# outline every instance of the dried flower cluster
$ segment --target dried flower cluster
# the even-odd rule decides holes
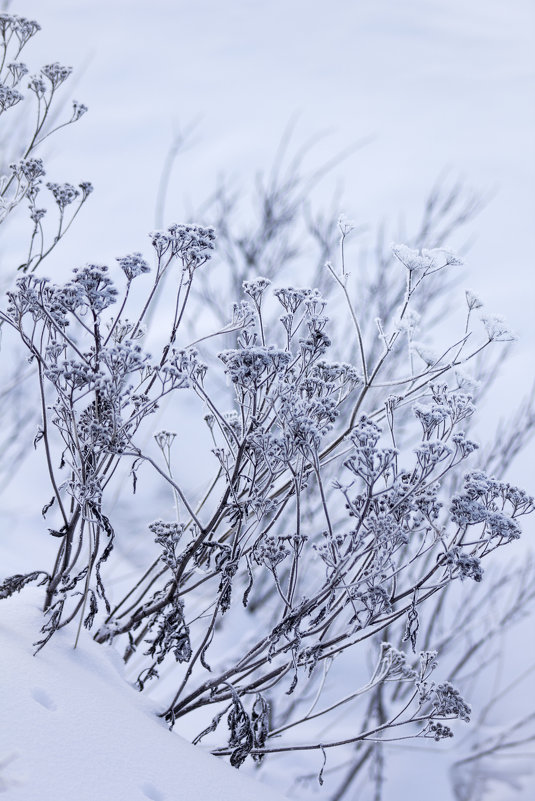
[[[157,680],[165,700],[161,713],[172,727],[190,713],[204,713],[207,723],[194,742],[210,737],[212,751],[238,767],[250,757],[259,765],[267,754],[352,747],[383,765],[382,745],[398,737],[440,740],[453,736],[450,720],[470,721],[470,708],[452,681],[431,682],[438,655],[430,649],[442,601],[454,581],[485,585],[483,559],[520,536],[519,517],[534,511],[534,499],[484,468],[469,430],[475,409],[471,380],[462,366],[513,336],[501,318],[485,315],[474,325],[472,314],[483,306],[474,292],[466,291],[466,326],[446,349],[439,353],[414,338],[423,319],[420,300],[435,297],[427,288],[461,263],[449,250],[394,245],[391,258],[398,268],[390,304],[376,287],[377,317],[351,292],[343,246],[353,227],[342,219],[340,266],[328,261],[319,287],[272,286],[273,277],[248,275],[241,283],[246,299],[234,295],[221,328],[193,342],[187,312],[195,313],[195,285],[207,280],[208,262],[217,254],[213,227],[175,224],[151,234],[152,257],[136,252],[117,259],[118,267],[90,264],[75,269],[64,284],[49,280],[35,271],[68,228],[92,190],[91,184],[47,183],[59,225],[48,245],[43,221],[48,209],[37,206],[46,169],[35,148],[56,129],[46,130],[51,102],[72,71],[54,62],[28,81],[38,107],[34,136],[1,182],[2,219],[25,197],[33,226],[28,256],[0,314],[0,322],[17,333],[34,368],[42,422],[34,444],[43,450],[53,495],[42,509],[59,544],[53,569],[8,577],[0,587],[0,597],[7,597],[33,581],[44,587],[44,619],[38,650],[61,628],[73,624],[93,630],[96,641],[119,645],[140,689]],[[157,507],[146,538],[158,548],[156,558],[120,596],[106,585],[106,568],[117,539],[128,549],[128,535],[108,511],[116,474],[122,463],[131,471],[134,492],[143,466],[169,489],[175,503],[175,519],[163,519]],[[192,396],[209,431],[202,491],[192,492],[175,474],[171,461],[187,464],[179,427],[188,428],[179,399]],[[376,653],[375,666],[359,689],[339,688],[328,672],[347,653]],[[313,727],[362,696],[372,699],[348,735],[324,741]],[[0,35],[15,59],[39,26],[21,17],[0,14]],[[28,69],[16,60],[5,67],[0,86],[0,112],[24,100],[18,88]],[[173,294],[157,321],[166,338],[154,356],[145,349],[145,328],[160,300],[164,281]],[[178,432],[154,429],[153,417],[167,399]],[[263,243],[240,239],[250,265],[269,239]],[[85,105],[75,102],[70,124],[86,113]],[[297,745],[286,733],[294,729],[304,732],[305,742]],[[334,287],[345,306],[335,306]]]
[[[138,253],[117,259],[127,284],[119,291],[106,266],[90,265],[74,270],[72,279],[61,286],[31,274],[18,279],[1,319],[16,329],[37,366],[43,413],[42,432],[54,494],[46,510],[56,503],[60,524],[49,532],[61,540],[53,572],[46,577],[46,618],[40,648],[57,629],[77,618],[88,627],[100,620],[96,638],[102,642],[128,636],[127,661],[136,653],[139,688],[158,677],[161,666],[173,659],[177,664],[177,681],[164,714],[170,723],[200,707],[227,706],[210,729],[226,714],[231,733],[227,748],[233,764],[296,746],[276,744],[266,716],[272,688],[281,682],[292,695],[301,678],[310,678],[318,666],[405,618],[405,638],[416,650],[421,605],[457,578],[482,580],[481,558],[519,536],[518,517],[533,510],[533,500],[522,491],[475,469],[467,472],[461,490],[448,500],[439,493],[442,480],[478,450],[463,428],[476,410],[469,395],[443,379],[491,339],[445,364],[428,363],[423,372],[398,379],[400,393],[364,411],[377,375],[404,329],[396,323],[376,366],[369,364],[364,354],[361,364],[328,361],[332,333],[323,296],[315,289],[278,288],[272,293],[284,311],[277,326],[269,332],[261,311],[271,283],[263,278],[243,284],[255,310],[242,316],[235,347],[218,352],[219,365],[209,368],[195,348],[178,342],[192,280],[214,251],[214,232],[203,227],[174,225],[151,236],[156,264],[143,307],[132,320],[125,317],[131,281],[149,272],[149,263]],[[186,516],[149,525],[162,554],[141,580],[112,610],[101,572],[112,551],[115,530],[106,513],[106,490],[120,460],[151,464],[172,489]],[[212,439],[213,477],[201,505],[172,478],[170,464],[176,434],[164,430],[155,436],[165,464],[163,468],[138,444],[139,429],[166,396],[178,390],[193,392],[204,404]],[[439,720],[468,719],[468,707],[451,684],[429,685],[424,678],[433,660],[425,657],[423,674],[403,674],[416,682],[413,701],[396,725],[421,723],[414,736],[450,736]],[[140,339],[144,320],[161,279],[172,269],[177,293],[167,341],[157,359],[144,352]],[[246,639],[217,667],[207,660],[222,633],[242,627],[249,608],[255,608]],[[406,308],[426,271],[437,271],[437,259],[396,249],[409,262]],[[222,368],[232,389],[232,413],[224,412],[210,376]],[[411,424],[397,413],[412,405],[414,425],[412,454],[396,445]],[[61,479],[54,465],[52,428],[59,436]],[[3,595],[16,590],[29,579],[16,576],[2,586]],[[59,203],[68,202],[71,188],[55,187]],[[286,724],[285,729],[307,722],[307,717]]]

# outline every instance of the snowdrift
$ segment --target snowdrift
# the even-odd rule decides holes
[[[39,607],[41,593],[27,589],[21,596],[2,601],[0,608],[0,643],[2,723],[0,737],[0,791],[14,801],[202,801],[283,801],[283,797],[168,731],[167,726],[156,717],[154,707],[124,680],[121,659],[112,650],[96,644],[87,635],[81,637],[77,649],[73,649],[74,630],[61,631],[34,658],[32,644],[36,640],[42,619]]]

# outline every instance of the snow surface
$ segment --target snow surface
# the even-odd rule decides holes
[[[35,657],[31,648],[43,619],[38,606],[43,593],[31,588],[19,596],[3,601],[0,606],[0,661],[1,669],[0,704],[2,719],[0,734],[0,791],[15,801],[186,801],[283,801],[282,795],[248,777],[168,731],[167,726],[155,716],[155,710],[147,700],[125,682],[120,658],[113,650],[96,645],[87,635],[73,650],[74,630],[60,631]]]

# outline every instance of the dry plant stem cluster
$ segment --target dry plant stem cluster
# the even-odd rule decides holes
[[[43,416],[41,435],[54,494],[45,511],[56,503],[60,524],[49,532],[61,540],[52,574],[11,577],[3,586],[5,595],[38,578],[46,585],[42,647],[54,632],[75,620],[92,628],[102,599],[107,613],[95,637],[102,642],[128,635],[127,659],[144,643],[147,648],[137,680],[141,689],[171,659],[178,663],[177,686],[164,714],[170,723],[200,707],[220,707],[211,724],[197,739],[216,729],[224,714],[232,732],[227,746],[216,753],[230,754],[233,765],[275,751],[332,747],[339,742],[271,745],[269,739],[331,711],[355,695],[269,731],[269,691],[286,680],[291,694],[302,677],[311,676],[322,663],[371,638],[401,619],[407,620],[405,638],[416,649],[420,605],[458,578],[482,580],[481,558],[519,536],[517,517],[532,510],[533,500],[518,489],[475,470],[466,474],[462,490],[444,504],[439,498],[440,482],[478,449],[461,428],[475,410],[469,395],[444,381],[445,376],[495,342],[512,336],[499,318],[484,318],[478,342],[468,325],[476,302],[467,297],[467,324],[460,338],[438,358],[419,353],[424,366],[387,382],[400,393],[388,396],[380,406],[366,410],[366,401],[389,355],[404,338],[411,302],[426,278],[459,264],[446,250],[418,252],[401,245],[393,249],[405,274],[405,296],[396,321],[377,324],[385,348],[375,364],[369,363],[357,316],[348,291],[343,249],[340,272],[327,265],[342,291],[354,328],[361,363],[331,362],[325,358],[331,345],[325,298],[315,289],[276,288],[273,294],[283,310],[277,328],[270,332],[262,314],[271,283],[263,277],[243,284],[247,300],[235,305],[231,325],[240,329],[235,348],[220,351],[218,359],[233,389],[233,410],[226,413],[211,389],[211,372],[194,347],[176,345],[195,273],[204,267],[214,247],[214,231],[199,226],[177,225],[152,235],[156,266],[140,312],[127,319],[131,282],[149,272],[149,264],[139,253],[117,259],[126,279],[122,297],[104,266],[91,265],[75,270],[71,280],[60,286],[32,275],[19,278],[1,320],[16,329],[37,365]],[[114,529],[104,510],[104,495],[121,459],[133,459],[134,474],[146,462],[174,491],[178,518],[149,525],[163,553],[112,611],[100,572],[112,551]],[[192,500],[170,472],[174,434],[165,431],[155,435],[162,463],[137,445],[138,430],[166,395],[191,390],[204,403],[213,446],[214,475],[204,496]],[[444,718],[468,717],[467,707],[451,685],[427,682],[434,655],[423,651],[421,671],[405,665],[405,656],[388,644],[382,662],[400,661],[415,690],[391,718],[342,742],[366,740],[403,725],[422,724],[408,736],[437,736]],[[177,291],[166,344],[157,360],[142,351],[143,323],[164,273],[174,269]],[[241,626],[259,581],[264,598],[253,614],[247,638],[215,668],[208,661],[226,627]],[[418,443],[410,459],[397,448],[397,410],[411,405]],[[62,480],[57,477],[53,446],[60,444]],[[394,675],[383,667],[376,669],[382,683]],[[313,516],[306,513],[316,498],[319,505]],[[249,712],[245,706],[248,695],[255,699]],[[266,579],[276,591],[265,594]],[[110,311],[119,300],[118,316]]]
[[[299,158],[284,181],[276,171],[264,192],[259,228],[238,237],[231,229],[232,209],[224,192],[218,194],[221,251],[211,226],[175,224],[151,234],[152,260],[136,252],[119,258],[115,270],[93,263],[76,269],[64,284],[41,277],[35,270],[66,233],[92,186],[48,183],[57,219],[54,235],[47,238],[43,222],[48,211],[37,206],[45,166],[33,151],[62,124],[49,129],[50,107],[71,69],[52,63],[29,81],[37,103],[37,121],[29,140],[1,184],[4,217],[26,198],[32,225],[27,256],[0,316],[0,324],[16,332],[33,367],[42,420],[34,445],[42,450],[53,494],[42,510],[59,545],[53,569],[8,577],[0,587],[0,597],[7,597],[33,581],[44,587],[44,619],[38,651],[58,629],[73,625],[76,644],[85,625],[100,643],[120,643],[140,690],[157,683],[166,699],[161,712],[171,726],[191,713],[203,712],[207,723],[195,738],[238,767],[249,757],[259,765],[270,752],[320,751],[324,760],[334,747],[354,746],[354,758],[332,799],[342,798],[368,761],[375,760],[378,793],[383,782],[384,746],[391,741],[451,738],[450,720],[469,721],[470,708],[452,682],[464,678],[489,641],[489,630],[476,613],[483,599],[501,595],[519,576],[506,573],[486,587],[482,560],[520,536],[518,518],[533,511],[533,498],[500,478],[534,420],[530,401],[492,456],[478,460],[478,445],[469,437],[475,384],[464,367],[481,368],[483,355],[514,338],[502,318],[488,315],[474,292],[465,292],[465,319],[453,341],[436,353],[417,338],[427,322],[423,315],[450,285],[461,260],[442,247],[444,238],[474,212],[473,202],[458,210],[458,189],[431,195],[416,243],[378,248],[377,273],[360,287],[350,275],[346,244],[353,227],[342,218],[337,227],[308,215],[309,232],[317,242],[321,271],[314,269],[314,286],[302,288],[275,284],[277,263],[289,264],[296,254],[291,239],[304,202]],[[174,520],[156,519],[147,527],[159,554],[121,597],[112,598],[104,580],[116,537],[127,537],[108,509],[120,464],[127,464],[135,486],[147,469],[170,490],[175,510]],[[183,458],[180,432],[160,431],[146,444],[162,402],[177,410],[184,395],[193,395],[209,435],[203,491],[193,494],[172,467]],[[40,26],[6,13],[0,19],[4,48],[0,111],[20,103],[24,65],[5,58],[10,47],[19,52]],[[332,667],[350,651],[376,660],[362,686],[338,686]],[[532,601],[535,589],[528,570],[520,594],[505,605],[494,630],[499,631]],[[189,322],[201,294],[215,314],[214,331],[197,336]],[[323,739],[317,733],[343,712],[357,708],[356,724],[347,735]],[[214,256],[224,261],[230,278],[229,309],[217,299],[217,281],[208,263]],[[462,614],[449,621],[457,582],[476,583]],[[143,348],[150,320],[167,335],[155,356]],[[437,653],[456,657],[444,681],[432,681]],[[470,627],[474,635],[468,647],[458,645]],[[75,102],[72,123],[86,108]],[[488,742],[482,738],[478,753],[487,754]],[[431,236],[440,247],[423,247]]]
[[[0,222],[4,222],[11,212],[24,200],[29,201],[30,219],[33,225],[29,241],[29,246],[25,261],[18,269],[35,270],[50,253],[69,228],[92,189],[91,183],[83,182],[77,187],[67,183],[47,182],[47,187],[55,203],[57,219],[49,235],[44,222],[49,209],[37,206],[41,201],[41,186],[45,171],[42,159],[37,155],[43,142],[60,130],[79,120],[88,109],[84,104],[73,101],[71,115],[61,122],[56,122],[56,112],[62,102],[60,96],[62,86],[72,73],[72,69],[56,62],[43,66],[37,74],[31,75],[26,64],[19,59],[29,41],[41,29],[37,22],[3,12],[0,17],[0,114],[4,120],[4,115],[15,107],[24,106],[24,118],[28,117],[32,124],[25,127],[19,120],[15,131],[18,135],[15,142],[4,144],[4,159],[8,154],[11,160],[8,174],[2,175],[0,181]]]
[[[63,86],[71,74],[72,69],[55,62],[44,66],[33,75],[24,61],[26,48],[40,29],[38,22],[3,12],[0,16],[0,223],[7,224],[13,211],[24,202],[28,203],[30,229],[19,270],[32,271],[49,255],[67,232],[92,190],[91,184],[83,182],[76,187],[68,183],[48,182],[44,193],[42,185],[46,172],[40,153],[43,142],[80,119],[88,109],[83,104],[73,100],[72,111],[66,113]],[[0,468],[0,483],[5,484],[12,478],[23,459],[26,450],[21,437],[36,423],[31,406],[23,402],[27,379],[33,372],[22,360],[15,358],[2,375],[2,397],[9,395],[15,402],[8,404],[3,401],[0,413],[3,459]],[[19,403],[13,399],[19,394]]]

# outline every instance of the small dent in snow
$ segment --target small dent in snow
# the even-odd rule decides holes
[[[57,708],[54,702],[46,692],[46,691],[41,688],[37,687],[32,689],[31,694],[35,701],[48,710],[53,711]]]
[[[151,801],[164,801],[164,795],[150,783],[144,783],[141,788],[144,795]]]
[[[5,776],[4,769],[12,762],[17,759],[19,755],[16,753],[12,753],[5,757],[0,760],[0,793],[7,792],[10,787],[15,787],[21,783],[15,779],[10,778]]]

